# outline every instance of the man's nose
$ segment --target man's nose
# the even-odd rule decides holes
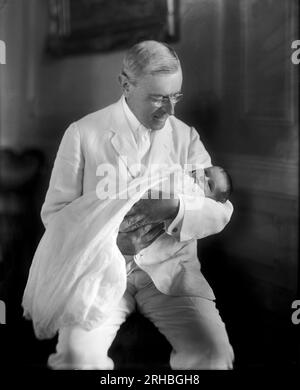
[[[175,111],[175,103],[173,103],[169,98],[167,102],[165,102],[164,107],[166,112],[170,115],[174,115]]]

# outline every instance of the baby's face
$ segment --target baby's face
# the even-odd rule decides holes
[[[225,176],[222,169],[218,167],[211,167],[204,169],[204,190],[205,196],[215,200],[217,200],[218,196],[220,193],[225,191],[227,187],[227,184]]]

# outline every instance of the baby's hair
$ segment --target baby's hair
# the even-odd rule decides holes
[[[220,194],[222,198],[226,200],[230,197],[233,192],[233,183],[232,179],[230,175],[225,169],[221,167],[216,167],[219,168],[221,170],[224,175],[226,179],[227,186],[226,190],[221,192]]]

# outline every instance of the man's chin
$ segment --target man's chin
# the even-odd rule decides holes
[[[151,129],[154,130],[159,130],[163,129],[163,128],[165,125],[167,118],[161,118],[163,119],[155,118],[154,119],[152,122],[152,124]]]

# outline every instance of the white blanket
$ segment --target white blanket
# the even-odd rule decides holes
[[[78,324],[86,329],[92,329],[100,325],[109,313],[110,308],[120,300],[126,288],[126,271],[125,260],[116,243],[119,227],[124,217],[131,208],[143,195],[150,188],[168,179],[170,172],[164,172],[164,175],[151,176],[151,184],[147,175],[133,180],[128,187],[128,192],[133,194],[126,199],[110,199],[100,200],[94,191],[83,195],[56,213],[49,223],[34,256],[23,298],[24,316],[28,319],[32,319],[36,336],[40,339],[53,337],[60,327]]]

